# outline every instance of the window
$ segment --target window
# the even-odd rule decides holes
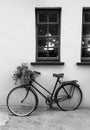
[[[84,8],[83,11],[83,15],[82,28],[82,46],[81,59],[82,63],[84,61],[90,61],[90,8]]]
[[[49,61],[60,61],[60,17],[61,11],[60,9],[56,9],[48,8],[50,9],[44,8],[45,9],[41,8],[37,8],[36,11],[36,61],[44,61],[42,62]]]

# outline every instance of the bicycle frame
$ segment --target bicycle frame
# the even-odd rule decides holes
[[[51,92],[46,89],[45,90],[45,86],[44,88],[40,83],[39,84],[36,80],[32,79],[34,83],[35,83],[41,88],[46,91],[50,96],[51,94],[51,99],[53,97],[58,83],[62,84],[61,83],[61,81],[59,79],[58,77],[54,86],[54,88],[52,92],[53,93],[49,93]],[[30,85],[41,95],[46,99],[47,99],[47,96],[45,95],[38,89],[31,83]]]
[[[53,77],[56,77],[56,81],[52,89],[52,92],[49,91],[42,85],[36,80],[33,78],[38,75],[36,74],[41,74],[40,72],[34,71],[29,70],[27,66],[22,66],[24,65],[20,66],[20,73],[21,74],[23,70],[28,73],[24,73],[23,75],[19,75],[21,76],[20,80],[21,78],[25,79],[24,84],[23,81],[21,85],[14,88],[8,93],[6,101],[8,109],[9,109],[12,114],[19,116],[26,116],[32,113],[37,108],[39,101],[38,97],[37,92],[43,97],[44,97],[46,105],[47,105],[51,108],[55,103],[60,109],[61,110],[67,111],[71,110],[74,110],[78,108],[82,101],[82,92],[80,88],[80,85],[75,82],[77,82],[76,80],[66,81],[62,81],[61,78],[63,78],[64,74],[65,73],[58,73],[60,74],[53,73]],[[18,71],[19,69],[17,69],[16,75],[15,79],[19,79],[18,75]],[[22,76],[30,76],[26,78]],[[47,93],[45,93],[43,92],[46,91],[44,92],[48,92]],[[45,90],[43,91],[40,89]],[[23,95],[22,93],[23,91]],[[48,96],[47,95],[47,94],[48,93]],[[37,75],[34,75],[35,74]],[[27,82],[28,81],[30,82]]]

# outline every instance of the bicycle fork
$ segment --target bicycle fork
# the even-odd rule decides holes
[[[22,99],[20,103],[23,103],[26,98],[27,98],[29,91],[30,88],[26,88],[26,94],[24,98]]]

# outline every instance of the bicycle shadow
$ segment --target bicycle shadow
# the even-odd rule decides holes
[[[50,107],[46,106],[44,107],[39,107],[30,115],[35,116],[41,115],[46,113],[49,114],[49,113],[52,114],[52,113],[61,111],[63,111],[58,108],[54,106]]]

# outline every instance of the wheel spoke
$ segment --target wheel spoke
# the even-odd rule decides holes
[[[35,93],[31,90],[29,90],[24,87],[17,87],[15,88],[11,91],[10,92],[8,95],[7,100],[7,105],[10,111],[15,115],[21,116],[25,116],[31,114],[34,110],[36,106],[36,104],[37,102]]]
[[[66,84],[58,90],[57,95],[57,105],[63,110],[73,110],[78,108],[82,100],[82,93],[80,89],[81,88],[76,87],[74,84],[70,83],[68,84]],[[59,100],[58,97],[59,97],[63,94],[64,97],[63,96],[62,100]],[[68,98],[65,99],[66,96]],[[66,100],[63,100],[64,99]]]

